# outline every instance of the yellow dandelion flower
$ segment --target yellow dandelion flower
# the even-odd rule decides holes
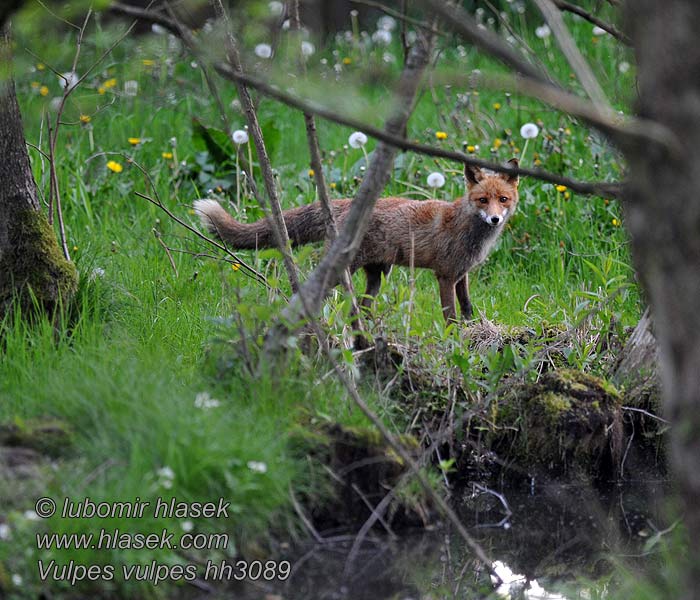
[[[40,83],[36,81],[32,81],[34,82],[31,82],[31,87],[34,89],[38,89],[40,87]]]
[[[533,161],[536,166],[538,166],[542,164],[542,163],[541,159],[537,158]]]
[[[610,204],[610,200],[608,199],[604,199],[604,203],[606,206]]]
[[[568,191],[567,190],[564,194],[564,198],[567,200],[569,200],[571,196],[570,192]]]
[[[618,218],[613,218],[612,221],[612,225],[615,227],[619,227],[621,224],[620,220],[616,219]]]
[[[115,173],[121,173],[123,170],[123,166],[119,163],[115,161],[111,160],[109,161],[108,161],[106,165],[109,170]]]
[[[502,146],[503,142],[500,138],[496,138],[494,141],[494,145],[493,143],[494,148],[498,149]]]
[[[189,209],[187,214],[194,215],[197,213],[193,210],[195,209]]]
[[[46,67],[45,64],[41,63],[37,63],[36,65],[36,69],[39,71],[41,71],[45,70]]]
[[[129,144],[134,145],[132,146],[138,145],[141,141],[141,139],[137,137],[129,137],[128,140]]]
[[[446,132],[442,131],[437,131],[435,134],[436,138],[439,140],[443,140],[447,139],[448,135]]]
[[[473,145],[468,145],[467,147],[467,151],[470,153],[474,153],[476,149],[477,148]]]
[[[336,189],[337,185],[335,182],[331,182],[330,184],[330,188],[332,189]]]
[[[309,169],[308,171],[308,175],[309,177],[313,177],[315,175],[315,171],[313,169]]]
[[[557,185],[556,188],[557,192],[562,193],[566,191],[567,190],[567,186],[563,185]]]
[[[155,61],[151,59],[143,59],[142,62],[143,65],[147,67],[151,67],[155,65]]]
[[[78,246],[76,245],[74,245],[72,249],[74,252],[78,250]]]
[[[564,131],[565,135],[571,135],[572,132],[571,131],[569,128],[566,128]]]
[[[103,95],[105,94],[106,90],[103,86],[99,86],[97,92],[98,90],[98,94]]]
[[[520,148],[518,147],[514,147],[512,151],[516,154],[520,153]]]
[[[352,59],[349,57],[345,57],[342,59],[342,63],[345,65],[349,65],[352,63]]]
[[[116,87],[117,83],[117,79],[115,78],[110,78],[103,83],[103,87],[106,89],[110,89]]]
[[[501,108],[501,103],[497,102],[493,104],[493,107],[495,111],[499,111]]]
[[[41,86],[39,91],[40,95],[45,97],[46,96],[49,94],[49,89],[46,85],[42,85],[44,86]]]
[[[90,116],[85,114],[81,114],[79,118],[80,122],[84,124],[90,123],[91,119],[91,117]]]
[[[239,270],[240,268],[240,264],[238,263],[233,263],[232,265],[232,269],[234,272]]]
[[[173,153],[171,152],[163,152],[162,155],[163,158],[167,160],[169,160],[173,158]]]

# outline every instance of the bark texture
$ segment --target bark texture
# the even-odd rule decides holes
[[[64,258],[58,245],[54,232],[40,208],[25,142],[20,112],[12,79],[0,79],[0,319],[4,318],[14,301],[24,312],[36,306],[48,311],[53,311],[59,302],[69,300],[77,286],[77,275],[74,265]],[[8,55],[7,44],[0,39],[0,58],[7,64]]]
[[[630,171],[626,208],[628,226],[632,236],[633,252],[641,279],[648,293],[654,319],[665,410],[673,425],[671,440],[672,461],[685,505],[685,518],[691,546],[690,557],[697,557],[700,537],[700,375],[700,196],[700,48],[696,39],[700,28],[700,4],[695,0],[627,0],[626,19],[637,57],[638,69],[638,114],[664,125],[674,133],[684,146],[683,157],[673,157],[653,145],[639,146],[626,150]],[[685,598],[695,598],[700,587],[700,561],[694,558],[688,575]]]

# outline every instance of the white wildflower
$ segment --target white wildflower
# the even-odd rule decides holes
[[[254,51],[257,56],[264,59],[269,59],[272,55],[272,48],[269,44],[265,43],[261,43],[256,45]]]
[[[235,143],[239,145],[244,144],[248,142],[249,138],[247,131],[238,129],[240,130],[235,130],[232,134],[232,138]]]
[[[628,72],[630,68],[630,64],[626,61],[622,61],[618,66],[618,68],[619,72],[624,74]]]
[[[50,109],[54,112],[57,112],[59,109],[63,100],[63,97],[57,97],[59,96],[52,98],[49,105]]]
[[[124,93],[126,96],[135,97],[138,93],[138,82],[135,80],[128,80],[124,82]]]
[[[205,391],[197,394],[195,398],[194,404],[196,408],[207,409],[216,408],[220,406],[220,401],[211,397],[209,393]]]
[[[33,510],[28,510],[23,513],[24,518],[29,521],[35,521],[39,520],[39,517],[37,513]]]
[[[538,38],[543,39],[547,38],[551,35],[551,31],[548,25],[545,24],[540,26],[535,29],[535,34]]]
[[[592,30],[592,34],[595,36],[599,36],[606,35],[607,31],[604,29],[598,26],[594,26]]]
[[[166,489],[172,488],[173,482],[175,475],[173,469],[168,466],[164,466],[156,471],[156,473],[159,479],[158,484],[162,487]]]
[[[255,461],[249,461],[246,466],[252,471],[259,473],[267,473],[267,466],[265,462]]]
[[[392,31],[395,30],[397,24],[396,20],[392,17],[388,15],[384,15],[378,19],[377,24],[377,29],[380,30]]]
[[[168,30],[160,24],[155,23],[151,25],[151,30],[154,34],[159,35],[164,35],[166,34]]]
[[[368,140],[367,136],[363,132],[357,131],[349,135],[348,142],[351,147],[356,149],[360,148],[366,144]]]
[[[290,29],[291,25],[290,19],[286,19],[282,24],[282,29],[285,30],[285,31]]]
[[[11,530],[10,526],[5,523],[0,523],[0,540],[6,540],[10,539],[11,535]]]
[[[194,524],[193,522],[189,520],[185,520],[180,523],[182,530],[187,533],[191,532],[194,528]]]
[[[105,269],[101,267],[95,267],[91,272],[89,279],[92,281],[93,280],[104,277],[105,273]]]
[[[73,71],[68,71],[70,72],[63,73],[61,77],[59,77],[60,83],[64,89],[69,90],[73,88],[78,84],[79,78],[78,74]]]
[[[301,52],[303,56],[307,57],[313,55],[315,52],[315,47],[313,43],[306,41],[302,41],[301,44]]]
[[[13,574],[11,578],[12,582],[15,587],[21,587],[23,583],[23,578],[18,574]]]
[[[270,12],[273,16],[281,16],[284,10],[284,6],[283,2],[277,0],[273,0],[268,3],[268,7]]]
[[[526,123],[521,127],[520,132],[521,136],[525,139],[531,139],[536,137],[539,133],[539,128],[536,124],[532,123]]]
[[[380,29],[373,33],[372,37],[372,41],[378,44],[389,45],[392,40],[392,36],[391,32],[385,29]]]
[[[428,175],[427,179],[427,183],[429,187],[436,188],[442,188],[445,184],[445,178],[443,174],[439,172],[433,172]]]

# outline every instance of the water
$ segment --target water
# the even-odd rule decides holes
[[[603,491],[587,485],[534,485],[519,489],[492,490],[497,494],[475,488],[466,490],[455,503],[461,519],[494,562],[492,566],[503,582],[498,586],[466,548],[464,542],[450,532],[449,528],[403,532],[394,536],[372,534],[357,548],[355,537],[337,532],[321,532],[328,542],[298,548],[290,578],[281,585],[256,585],[241,597],[295,600],[352,600],[472,598],[513,598],[533,600],[572,600],[582,598],[604,598],[613,561],[618,560],[643,564],[644,545],[667,526],[663,516],[668,484],[661,479],[627,481]]]

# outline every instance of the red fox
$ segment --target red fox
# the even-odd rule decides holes
[[[468,272],[485,260],[518,203],[518,176],[493,172],[466,165],[467,195],[451,203],[437,200],[421,201],[395,197],[384,198],[377,201],[366,233],[350,268],[351,273],[363,267],[367,278],[365,295],[361,304],[367,308],[381,286],[381,273],[388,275],[392,265],[413,266],[433,270],[438,281],[443,315],[448,323],[456,318],[455,291],[464,320],[471,318],[473,312],[468,289]],[[205,227],[235,249],[251,249],[273,247],[275,243],[270,226],[266,219],[247,224],[236,221],[215,200],[196,200],[193,206]],[[325,239],[326,229],[320,205],[316,203],[284,211],[283,215],[292,245],[301,245]],[[341,227],[351,205],[351,199],[333,200],[332,206],[337,225]],[[518,167],[518,160],[514,158],[508,161],[509,166]]]

